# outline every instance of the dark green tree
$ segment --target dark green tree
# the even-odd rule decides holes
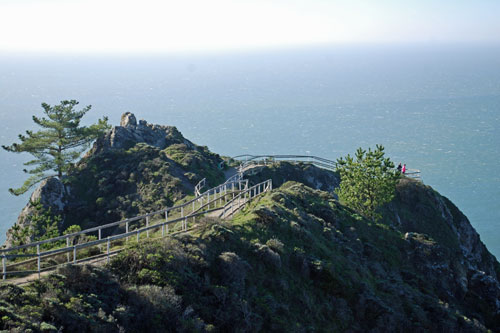
[[[110,127],[107,122],[107,117],[99,119],[97,123],[90,126],[80,126],[80,122],[83,116],[91,109],[90,105],[78,111],[74,109],[78,102],[74,100],[64,100],[58,105],[52,106],[42,102],[43,111],[46,117],[33,116],[33,121],[43,129],[36,132],[27,130],[25,135],[19,134],[20,143],[14,143],[9,146],[1,145],[5,150],[16,153],[27,152],[33,155],[34,159],[23,164],[33,168],[29,170],[25,169],[23,171],[31,175],[19,189],[8,189],[12,194],[19,195],[24,193],[37,183],[51,176],[56,176],[62,180],[63,175],[69,170],[72,165],[98,136]]]
[[[337,168],[341,177],[340,187],[335,191],[339,198],[343,203],[373,221],[380,219],[381,215],[377,213],[377,209],[384,204],[391,201],[394,197],[395,187],[400,177],[400,173],[394,169],[394,163],[388,158],[384,157],[384,147],[381,145],[377,145],[375,150],[368,149],[368,151],[358,148],[354,158],[348,154],[345,158],[341,158],[337,160]]]

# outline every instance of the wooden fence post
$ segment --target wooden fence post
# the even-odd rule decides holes
[[[127,220],[126,225],[126,232],[128,235],[129,229],[129,223]],[[127,243],[129,241],[129,237],[127,235],[126,240]]]
[[[107,262],[109,265],[110,257],[109,259],[110,249],[110,239],[108,235],[107,240]]]
[[[38,274],[38,278],[40,278],[40,265],[41,267],[40,249],[39,244],[37,244],[37,264]]]
[[[168,222],[168,211],[165,212],[165,217],[166,221],[164,222]],[[166,232],[168,235],[169,231],[169,227],[167,223],[166,225]]]
[[[2,257],[3,274],[3,280],[7,279],[6,278],[6,257],[5,252]]]
[[[69,246],[69,237],[66,237],[66,247],[68,250]],[[69,264],[70,260],[70,254],[71,253],[67,252],[67,261]]]
[[[98,231],[98,240],[101,240],[101,230],[103,229],[99,228]],[[99,251],[102,251],[102,246],[103,245],[99,244]]]

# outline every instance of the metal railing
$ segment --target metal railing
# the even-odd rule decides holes
[[[406,169],[404,174],[402,174],[403,176],[414,179],[421,181],[422,181],[421,174],[420,170],[416,169]]]
[[[224,184],[227,183],[237,181],[239,181],[243,179],[243,176],[242,171],[241,173],[239,169],[237,172],[237,173],[227,179]]]
[[[324,158],[311,155],[239,155],[232,158],[241,162],[240,166],[240,170],[243,172],[253,167],[261,165],[268,165],[277,162],[281,161],[295,163],[305,163],[312,164],[318,167],[332,171],[335,171],[337,166],[337,162]]]
[[[205,187],[206,183],[206,178],[204,178],[195,186],[194,190],[195,196],[200,196],[201,194],[201,189]]]
[[[41,272],[54,269],[58,264],[41,268],[42,260],[65,254],[66,258],[65,262],[77,263],[78,250],[98,246],[100,253],[104,244],[106,244],[106,251],[107,261],[114,252],[110,251],[111,242],[123,239],[127,241],[134,235],[139,242],[141,234],[145,234],[148,239],[151,230],[161,230],[162,237],[171,233],[169,229],[172,224],[181,224],[177,231],[187,231],[189,219],[194,223],[197,217],[215,211],[224,209],[225,206],[236,198],[239,193],[248,189],[248,180],[231,181],[210,189],[185,203],[139,216],[87,229],[77,232],[45,240],[0,250],[0,255],[2,259],[2,272],[4,281],[8,275],[23,275],[37,273],[39,277]],[[16,267],[32,265],[36,262],[36,269],[20,270],[11,270]],[[8,260],[14,260],[20,258],[31,258],[29,259],[7,264]],[[42,246],[53,244],[49,250],[42,251]],[[116,234],[102,238],[104,231]],[[86,239],[88,235],[95,236],[96,240]],[[136,223],[136,229],[132,230],[132,223]],[[84,243],[73,244],[78,239]],[[152,220],[159,215],[161,220]],[[126,228],[121,233],[119,227]],[[93,258],[89,255],[86,259]],[[145,225],[141,226],[141,220]],[[99,253],[98,257],[104,255]]]
[[[248,180],[243,180],[244,173],[256,166],[265,165],[279,161],[309,163],[335,172],[337,163],[328,159],[307,155],[240,155],[233,158],[241,161],[238,172],[229,178],[222,184],[200,193],[202,188],[206,186],[206,178],[202,179],[195,187],[195,198],[181,204],[139,216],[87,229],[77,232],[45,240],[0,250],[0,255],[2,259],[2,272],[4,281],[10,275],[19,275],[36,274],[40,277],[41,272],[52,270],[56,267],[70,262],[75,263],[101,258],[105,258],[109,263],[109,257],[121,251],[124,247],[111,250],[112,243],[124,240],[128,242],[130,238],[135,236],[138,243],[142,235],[149,239],[150,231],[161,229],[161,237],[175,233],[188,231],[188,221],[194,226],[197,217],[217,211],[222,211],[217,215],[221,218],[230,218],[249,201],[262,193],[272,190],[272,183],[270,179],[249,187]],[[65,263],[58,263],[42,267],[42,260],[57,257],[66,254]],[[78,259],[78,251],[99,247],[98,255],[81,255]],[[407,169],[404,176],[421,180],[419,170]],[[12,270],[23,266],[33,268],[36,262],[36,269]],[[8,260],[15,260],[21,258],[30,258],[18,261],[8,264]],[[46,247],[52,245],[50,249],[42,252],[42,247]],[[103,233],[112,234],[103,239]],[[97,239],[89,239],[89,235],[93,236]],[[81,243],[74,244],[78,239]],[[106,250],[102,252],[105,244]]]
[[[249,201],[262,193],[267,192],[272,190],[272,180],[268,179],[251,187],[240,192],[236,195],[228,202],[224,206],[219,216],[221,218],[225,218],[230,217],[242,207]]]
[[[337,168],[337,162],[335,161],[311,155],[240,155],[233,157],[233,159],[241,162],[238,168],[238,172],[242,178],[244,174],[257,167],[269,165],[276,162],[306,163],[314,165],[320,168],[326,169],[335,172]],[[406,169],[404,176],[410,178],[422,181],[421,175],[421,171],[417,169]]]

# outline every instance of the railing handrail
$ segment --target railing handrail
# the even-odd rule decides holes
[[[238,155],[231,158],[236,160],[241,161],[240,158],[245,157],[245,161],[247,161],[264,158],[283,159],[294,159],[301,158],[315,159],[326,163],[330,163],[335,165],[338,163],[335,161],[313,155],[280,155],[254,155],[247,154],[243,155]]]
[[[9,274],[36,272],[39,274],[47,268],[40,268],[40,260],[50,256],[73,251],[73,262],[77,262],[75,250],[107,243],[107,256],[109,262],[110,250],[110,242],[116,240],[136,235],[139,242],[140,232],[147,232],[148,238],[150,230],[162,227],[162,236],[164,236],[164,227],[170,225],[184,221],[180,232],[187,232],[188,219],[192,218],[209,213],[222,210],[220,217],[225,218],[227,213],[230,209],[230,217],[250,200],[264,192],[272,190],[272,180],[269,179],[249,187],[248,179],[242,180],[246,167],[253,165],[266,165],[270,162],[283,161],[305,163],[312,164],[325,169],[335,171],[337,166],[335,161],[311,155],[240,155],[232,158],[235,159],[246,157],[245,161],[241,161],[237,173],[230,177],[223,183],[200,194],[201,189],[206,185],[206,178],[202,179],[195,187],[195,197],[183,203],[145,214],[110,223],[86,229],[81,231],[44,240],[0,250],[0,257],[2,257],[4,278]],[[6,260],[12,258],[37,258],[38,269],[33,271],[6,271]],[[69,239],[97,231],[99,239],[69,246]],[[117,226],[126,224],[126,231],[118,234],[101,238],[102,230]],[[40,245],[56,242],[66,240],[66,246],[40,251]],[[129,223],[146,219],[146,226],[129,231]],[[407,168],[404,175],[413,178],[420,179],[420,170]],[[149,217],[165,213],[165,220],[149,225]],[[36,253],[10,254],[11,252],[29,248],[36,248]],[[167,213],[180,208],[180,217],[169,220]],[[29,259],[20,262],[16,262],[8,267],[13,267],[33,262],[34,259]],[[189,205],[193,205],[190,213],[183,211]],[[224,206],[217,207],[217,199],[221,205],[224,197]],[[228,194],[233,198],[227,201]],[[210,208],[215,201],[214,208]],[[84,259],[95,258],[91,256]],[[206,196],[207,202],[203,203]],[[233,205],[237,200],[237,206]],[[197,202],[199,207],[195,209]]]
[[[233,208],[233,203],[238,199],[239,199],[247,193],[251,193],[251,191],[256,189],[260,189],[260,186],[267,185],[263,187],[263,191],[258,193],[268,192],[266,191],[272,189],[272,178],[254,185],[247,189],[242,191],[224,205],[221,209],[223,209],[222,213],[218,216],[220,217],[224,217],[227,210]],[[230,214],[231,216],[234,212]]]
[[[267,165],[267,159],[277,160],[280,162],[297,162],[308,163],[327,170],[336,171],[337,166],[337,162],[332,160],[320,157],[313,155],[258,155],[245,154],[232,157],[235,160],[241,162],[240,167],[241,172],[239,173],[243,173],[247,170],[244,169],[254,165],[262,165],[259,163],[264,162],[264,165]],[[406,168],[404,175],[421,181],[421,171],[417,169]]]
[[[15,255],[5,254],[5,258],[26,257],[33,257],[44,256],[56,253],[62,253],[66,252],[73,251],[73,247],[78,249],[98,245],[109,240],[111,241],[132,236],[149,230],[161,227],[165,225],[177,223],[186,219],[209,213],[215,211],[220,210],[224,207],[220,207],[206,211],[198,212],[171,220],[161,222],[156,224],[143,227],[127,232],[116,235],[109,236],[104,238],[83,243],[79,244],[72,245],[68,247],[64,247],[57,249],[51,249],[44,252],[34,253],[33,254]]]
[[[195,195],[196,196],[198,196],[202,193],[200,192],[203,187],[205,187],[206,183],[206,178],[204,178],[198,182],[194,189]]]
[[[337,166],[337,162],[335,161],[312,155],[254,155],[246,154],[232,157],[234,159],[241,162],[240,166],[241,170],[243,170],[250,165],[260,164],[258,163],[263,161],[266,165],[269,158],[272,162],[273,161],[277,160],[285,162],[299,162],[312,164],[318,167],[329,170],[335,171]],[[244,160],[241,158],[245,158]]]
[[[140,233],[146,232],[149,238],[149,231],[155,229],[162,228],[162,236],[164,236],[163,231],[166,225],[168,234],[168,225],[182,222],[183,224],[181,232],[188,232],[187,220],[192,218],[194,219],[198,216],[221,210],[225,211],[227,207],[231,206],[231,215],[254,197],[259,195],[272,189],[272,180],[270,179],[248,188],[248,180],[244,180],[247,185],[243,190],[240,190],[242,182],[236,182],[239,183],[236,197],[233,191],[226,192],[229,186],[222,184],[213,189],[216,194],[217,188],[224,186],[224,192],[219,192],[219,198],[215,194],[211,202],[210,197],[204,205],[202,204],[199,209],[188,214],[169,220],[142,227],[116,235],[109,236],[90,241],[80,244],[70,245],[67,243],[65,247],[40,251],[39,244],[37,245],[37,253],[29,254],[7,254],[3,253],[2,257],[3,267],[3,277],[4,279],[9,275],[38,273],[39,278],[41,273],[58,267],[62,264],[57,264],[50,267],[40,267],[41,260],[56,255],[73,252],[73,263],[78,263],[84,261],[93,260],[99,257],[107,257],[108,263],[110,257],[123,249],[110,251],[110,245],[112,241],[130,237],[136,235],[138,242]],[[100,245],[107,242],[107,251],[96,256],[90,256],[77,260],[76,254],[78,249]],[[38,269],[15,271],[5,269],[29,264],[37,262]],[[228,195],[234,196],[223,206],[212,208],[210,203],[219,201]],[[6,260],[19,257],[33,258],[16,263],[6,266]],[[243,203],[238,202],[238,206],[234,211],[234,202],[240,199],[245,194],[245,199]],[[208,210],[202,210],[202,209],[208,206]],[[68,263],[71,262],[68,255]],[[254,194],[252,197],[252,190],[254,190]]]
[[[193,199],[181,204],[145,214],[138,216],[102,225],[90,228],[73,233],[59,236],[45,240],[34,242],[5,249],[0,249],[0,254],[22,249],[30,248],[45,244],[59,241],[78,236],[83,235],[116,226],[124,224],[128,222],[132,222],[156,215],[185,207],[194,202],[197,201],[211,193],[214,193],[219,190],[224,186],[229,186],[233,184],[245,183],[245,186],[248,186],[248,180],[240,180],[238,181],[232,181],[228,183],[221,184],[217,186],[206,191]]]

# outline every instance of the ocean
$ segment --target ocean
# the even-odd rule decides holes
[[[63,99],[76,99],[84,106],[90,104],[94,107],[83,120],[87,125],[106,114],[113,125],[118,125],[122,113],[129,111],[151,123],[177,126],[184,136],[197,144],[206,145],[213,151],[226,156],[245,154],[311,154],[332,159],[352,153],[359,147],[367,148],[382,144],[393,161],[406,163],[408,167],[421,170],[423,181],[453,201],[468,217],[490,251],[500,259],[500,173],[496,170],[500,162],[500,45],[475,44],[471,45],[401,44],[397,45],[330,45],[301,48],[198,54],[112,56],[100,55],[0,54],[0,144],[7,145],[16,141],[17,135],[28,129],[35,129],[31,116],[42,113],[41,102],[56,104]],[[14,197],[7,192],[7,188],[20,186],[25,178],[22,163],[29,160],[29,155],[15,154],[0,150],[0,207],[2,214],[0,225],[0,243],[5,239],[5,232],[14,222],[29,196]]]

